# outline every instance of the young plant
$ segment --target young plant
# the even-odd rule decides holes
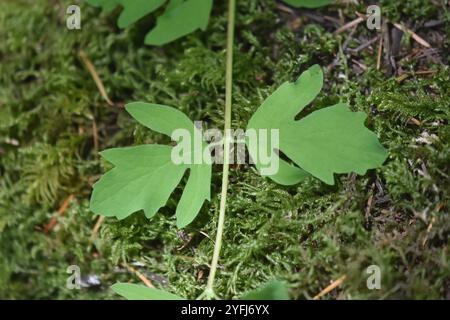
[[[111,287],[115,292],[129,300],[184,300],[186,299],[166,291],[153,288],[150,288],[140,285],[124,283],[117,283]],[[288,300],[289,298],[288,291],[285,283],[277,280],[273,280],[259,288],[246,293],[239,300]]]
[[[118,19],[118,27],[122,29],[127,27],[160,8],[166,4],[164,11],[157,19],[156,26],[145,36],[144,44],[160,46],[175,40],[199,29],[205,30],[208,24],[213,0],[170,0],[166,5],[167,0],[86,0],[89,4],[99,7],[106,11],[111,11],[117,7],[122,5],[123,9]]]
[[[312,8],[316,8],[320,7],[325,6],[333,2],[335,0],[282,0],[286,3],[294,7],[301,7]]]
[[[122,29],[126,28],[165,5],[165,10],[157,19],[156,25],[145,37],[144,43],[150,45],[161,46],[178,39],[197,30],[206,30],[211,12],[213,0],[111,0],[86,0],[91,6],[101,7],[104,11],[109,12],[120,6],[123,8],[117,22],[118,27]],[[333,0],[282,0],[286,3],[292,6],[297,7],[316,8],[327,5]]]
[[[255,161],[255,166],[261,171],[262,163],[257,160],[260,153],[272,154],[276,151],[282,152],[290,161],[279,158],[279,171],[267,176],[279,184],[290,185],[298,183],[308,176],[313,176],[328,184],[334,184],[334,174],[355,172],[362,175],[369,169],[379,167],[385,160],[388,154],[378,141],[377,137],[364,126],[366,115],[360,112],[351,112],[347,104],[340,104],[313,112],[299,120],[295,120],[299,112],[312,102],[323,87],[323,74],[319,66],[315,65],[308,69],[293,83],[286,82],[264,101],[249,121],[247,129],[266,132],[272,130],[279,130],[279,150],[275,150],[273,145],[260,146],[246,141],[249,153]],[[194,220],[205,200],[210,200],[211,164],[186,165],[172,163],[171,156],[174,147],[159,145],[147,145],[135,147],[113,149],[102,152],[102,156],[116,166],[95,184],[91,200],[91,209],[95,213],[122,219],[141,209],[150,218],[165,204],[186,170],[190,169],[190,175],[176,211],[177,226],[182,228]],[[235,0],[229,0],[228,34],[227,41],[225,118],[222,185],[216,238],[208,281],[204,292],[199,298],[213,299],[217,297],[214,291],[214,281],[221,249],[227,199],[230,153],[232,141],[231,132],[233,65],[233,49],[235,22]],[[192,137],[198,130],[186,115],[171,107],[138,102],[127,105],[126,109],[137,121],[151,129],[170,136],[174,130],[181,128],[189,131]],[[130,284],[116,284],[111,288],[127,299],[183,299],[163,290]],[[286,286],[283,282],[273,281],[265,286],[241,297],[245,299],[288,299]],[[189,152],[196,152],[195,142]]]

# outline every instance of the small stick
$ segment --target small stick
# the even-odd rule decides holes
[[[296,16],[296,14],[294,10],[293,10],[289,7],[279,3],[276,4],[277,9],[279,9],[279,10],[294,16]]]
[[[315,296],[314,296],[313,300],[317,300],[319,299],[330,292],[337,287],[341,285],[346,278],[346,275],[343,275],[343,276],[339,278],[333,282],[319,293]]]
[[[44,231],[45,234],[47,234],[54,228],[58,221],[58,217],[62,217],[64,215],[68,208],[70,203],[74,198],[74,195],[71,194],[68,198],[65,199],[61,206],[58,210],[56,215],[52,217],[52,218],[49,223],[45,226]]]
[[[393,66],[391,65],[391,61],[390,57],[391,53],[391,43],[389,34],[390,32],[390,28],[387,22],[383,20],[382,32],[383,42],[383,46],[382,50],[384,51],[384,62],[385,64],[388,68],[388,72],[391,76],[393,70]]]
[[[99,216],[95,225],[91,233],[91,235],[89,241],[91,243],[93,243],[97,236],[99,230],[105,219],[105,216]]]
[[[373,204],[374,192],[374,184],[372,184],[371,189],[371,193],[368,199],[366,207],[365,214],[366,222],[369,218],[369,216],[372,209]]]
[[[432,70],[423,70],[419,71],[416,71],[414,74],[417,75],[427,75],[436,73],[436,71]],[[401,83],[402,82],[406,79],[410,77],[412,74],[408,73],[405,73],[396,78],[397,82]]]
[[[146,286],[150,288],[154,288],[154,286],[151,281],[147,278],[141,273],[132,267],[127,264],[125,264],[126,268],[131,272],[136,274],[136,275]]]
[[[92,124],[92,130],[94,147],[95,157],[98,158],[99,154],[99,145],[98,128],[94,117]]]
[[[416,125],[419,126],[423,125],[422,124],[419,120],[413,117],[411,119],[410,117],[410,122],[411,122]]]
[[[428,240],[428,235],[430,232],[433,226],[433,225],[436,221],[436,217],[432,217],[430,223],[427,228],[425,237],[422,243],[422,246],[426,246],[425,245]],[[438,212],[444,207],[444,204],[441,203],[437,205],[435,210]]]
[[[82,50],[79,50],[79,55],[92,77],[101,95],[104,99],[110,106],[114,106],[114,104],[110,99],[106,91],[102,81],[99,76],[93,64],[90,60],[86,53]]]
[[[337,29],[334,33],[335,34],[339,34],[345,31],[358,25],[365,20],[363,19],[365,18],[359,17],[358,18],[352,21]]]
[[[396,80],[399,84],[400,83],[407,79],[410,75],[407,73],[405,73],[401,75],[396,78]]]
[[[416,71],[415,74],[418,75],[424,75],[433,74],[437,72],[436,70],[422,70],[420,71]]]
[[[378,49],[377,64],[377,70],[380,70],[381,66],[382,53],[383,49],[383,44],[384,42],[383,35],[380,35],[380,40]]]
[[[422,246],[425,246],[427,241],[428,241],[428,235],[430,232],[432,228],[434,223],[435,223],[436,219],[437,218],[433,217],[432,218],[429,225],[428,226],[426,232],[425,238],[423,239]]]
[[[428,48],[431,48],[431,45],[425,40],[418,35],[416,33],[402,25],[397,23],[393,23],[394,26],[398,29],[408,34],[417,42],[421,45]]]
[[[214,241],[207,233],[203,231],[199,231],[199,233],[200,233],[206,237],[214,243]]]
[[[368,67],[364,64],[360,62],[355,59],[352,59],[352,62],[359,66],[363,71],[367,71]]]
[[[354,49],[349,49],[352,53],[356,53],[360,51],[369,47],[376,42],[377,42],[378,38],[379,37],[376,37],[372,39]]]

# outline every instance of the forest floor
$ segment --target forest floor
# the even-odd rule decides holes
[[[336,288],[322,297],[326,299],[450,299],[449,203],[450,145],[450,11],[444,0],[381,1],[383,30],[369,30],[365,22],[343,27],[366,11],[367,3],[336,4],[318,10],[294,9],[273,0],[238,0],[233,107],[233,128],[244,128],[252,113],[275,88],[318,62],[325,72],[325,87],[308,111],[342,102],[368,114],[366,125],[377,134],[390,155],[384,166],[363,176],[339,175],[335,186],[327,186],[314,179],[286,188],[258,175],[251,165],[232,166],[224,239],[216,285],[221,297],[233,298],[273,278],[287,281],[292,299],[310,299],[332,283]],[[143,101],[175,106],[192,118],[217,128],[223,127],[226,23],[226,3],[216,1],[209,27],[161,48],[145,46],[142,39],[155,18],[145,19],[127,30],[118,30],[115,22],[120,11],[105,13],[82,2],[82,30],[67,30],[65,9],[72,1],[44,0],[1,0],[0,11],[0,298],[69,299],[118,298],[109,288],[116,281],[141,283],[144,278],[157,287],[194,299],[205,287],[216,228],[221,176],[220,165],[213,174],[212,199],[191,226],[177,231],[174,214],[181,187],[177,188],[173,199],[150,221],[140,213],[121,221],[109,217],[103,221],[88,210],[92,185],[109,166],[97,153],[109,147],[169,141],[137,124],[123,109],[124,102]],[[80,266],[84,288],[75,291],[66,287],[69,265]],[[371,290],[367,288],[368,266],[375,265],[381,269],[381,289]],[[92,69],[99,76],[112,103],[108,105],[92,78]],[[411,31],[402,32],[396,23]],[[85,67],[90,60],[94,69]]]

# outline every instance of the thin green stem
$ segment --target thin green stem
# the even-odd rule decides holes
[[[224,128],[225,134],[222,185],[220,204],[216,238],[211,266],[207,284],[205,291],[206,296],[210,298],[216,298],[214,291],[214,282],[218,264],[222,242],[225,217],[228,187],[229,167],[230,162],[231,126],[232,96],[233,72],[233,52],[235,23],[235,0],[229,0],[228,28],[227,41],[226,75],[226,88],[225,111],[225,123]]]

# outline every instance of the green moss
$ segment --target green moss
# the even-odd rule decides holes
[[[431,1],[411,0],[404,3],[396,2],[398,1],[380,0],[380,6],[382,11],[389,19],[394,20],[399,20],[403,17],[409,17],[413,21],[417,21],[415,22],[426,20],[437,15],[440,10],[445,10],[445,5],[443,1],[438,1],[434,3]]]

